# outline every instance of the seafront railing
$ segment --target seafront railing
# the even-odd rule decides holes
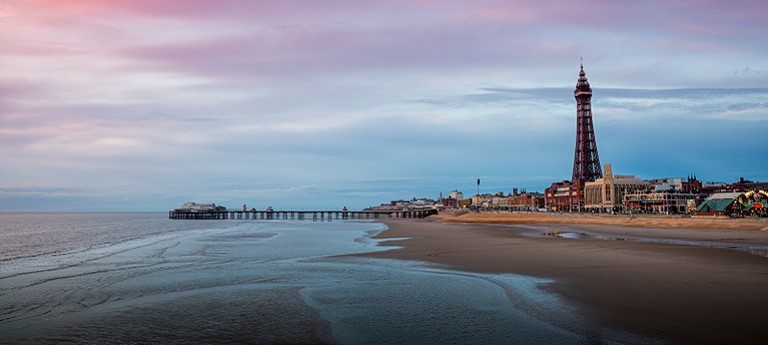
[[[361,211],[291,211],[269,210],[260,211],[256,210],[246,211],[234,211],[230,210],[220,211],[201,211],[178,209],[169,211],[169,219],[201,219],[216,220],[239,219],[266,220],[331,220],[393,218],[423,218],[437,213],[437,210],[429,209],[404,210],[400,211],[381,210]]]

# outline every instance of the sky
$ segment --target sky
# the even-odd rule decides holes
[[[575,137],[576,107],[573,95],[581,60],[593,89],[593,115],[600,160],[612,164],[614,173],[647,179],[695,175],[703,181],[768,180],[766,141],[768,123],[768,1],[690,1],[660,0],[632,1],[454,0],[328,1],[152,0],[112,1],[0,0],[0,211],[167,211],[187,201],[212,202],[232,208],[333,209],[358,209],[397,199],[446,195],[455,188],[469,195],[477,193],[476,178],[481,178],[480,192],[542,191],[552,183],[571,178]]]

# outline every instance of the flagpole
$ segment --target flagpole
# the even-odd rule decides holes
[[[480,178],[478,178],[477,181],[477,197],[478,203],[477,207],[479,211],[480,204],[479,206],[480,200],[479,188],[480,184]]]

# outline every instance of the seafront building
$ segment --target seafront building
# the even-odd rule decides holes
[[[688,213],[695,209],[698,198],[697,194],[673,191],[647,192],[638,191],[624,195],[623,204],[623,211],[638,214],[643,213],[650,214],[681,214]]]
[[[529,212],[538,211],[544,207],[544,195],[540,193],[531,193],[524,191],[520,191],[516,188],[513,188],[513,192],[504,196],[504,192],[500,192],[493,196],[487,195],[481,205],[484,208],[496,211],[523,212]]]
[[[605,176],[590,182],[586,182],[584,188],[584,207],[586,211],[615,213],[622,210],[623,201],[626,194],[647,190],[649,182],[641,180],[632,175],[613,175],[611,164],[605,164]]]
[[[449,193],[448,197],[444,198],[442,196],[442,191],[438,200],[438,204],[442,205],[445,208],[453,209],[454,208],[460,208],[461,204],[464,199],[463,193],[457,190],[454,190]]]
[[[529,212],[538,211],[544,207],[544,196],[542,193],[530,192],[519,192],[515,189],[512,194],[498,200],[498,205],[493,205],[500,210],[507,210],[515,212]]]
[[[648,181],[650,185],[648,189],[626,194],[623,201],[623,212],[658,214],[686,214],[692,212],[705,196],[702,192],[702,183],[693,176],[689,176],[687,179],[679,178],[667,178],[655,179]]]
[[[553,183],[550,187],[545,190],[545,206],[548,211],[557,212],[576,212],[581,211],[581,209],[583,198],[583,191],[579,185],[567,180],[563,180],[565,181]]]
[[[692,212],[696,215],[726,216],[753,217],[768,217],[768,191],[760,189],[761,190],[752,190],[745,192],[729,192],[715,193],[710,196]]]
[[[485,194],[475,195],[470,198],[471,203],[460,204],[460,207],[465,208],[471,207],[478,210],[502,211],[517,212],[527,212],[540,211],[544,206],[545,199],[543,193],[520,191],[516,188],[513,188],[513,193],[505,195],[503,191],[495,194]]]
[[[493,203],[493,199],[504,195],[501,192],[496,194],[476,194],[470,198],[472,207],[475,208],[486,209],[490,209]]]
[[[736,207],[736,203],[735,201],[741,193],[737,192],[721,192],[717,193],[714,193],[710,196],[694,210],[694,214],[699,215],[703,215],[724,216],[729,214],[733,214],[739,211]]]

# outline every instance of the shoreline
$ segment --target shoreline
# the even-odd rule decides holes
[[[632,233],[651,233],[657,237],[711,240],[728,240],[768,245],[768,233],[763,231],[707,228],[664,228],[654,224],[643,227],[631,227],[607,224],[554,222],[526,224],[522,218],[504,222],[482,222],[476,218],[464,223],[464,217],[449,219],[444,216],[421,220],[382,219],[389,229],[374,237],[380,239],[394,239],[381,244],[401,248],[388,251],[361,254],[359,256],[420,261],[469,272],[518,274],[554,280],[540,288],[563,297],[585,314],[584,324],[578,326],[583,334],[597,340],[612,340],[611,335],[616,330],[673,343],[701,344],[706,343],[759,343],[768,336],[768,258],[733,250],[637,241],[604,241],[592,239],[571,239],[529,236],[523,233],[532,231],[586,229],[593,232]]]

